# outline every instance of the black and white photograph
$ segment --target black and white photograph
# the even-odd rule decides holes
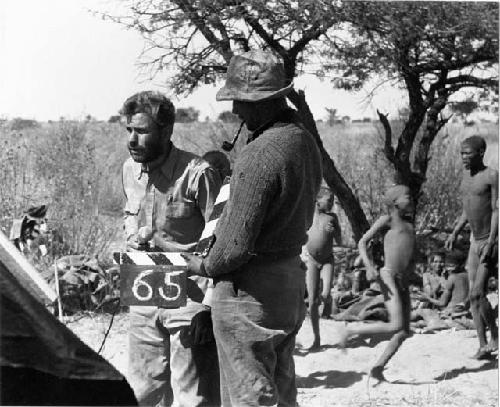
[[[499,40],[499,1],[234,0],[0,0],[0,405],[231,407],[499,406],[498,342]]]

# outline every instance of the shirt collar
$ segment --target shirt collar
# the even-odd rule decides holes
[[[162,155],[153,161],[148,163],[141,164],[137,166],[136,178],[139,179],[142,177],[142,174],[151,174],[156,172],[156,170],[161,169],[161,172],[168,178],[172,178],[175,168],[179,151],[171,142],[170,144],[170,148],[167,154]]]

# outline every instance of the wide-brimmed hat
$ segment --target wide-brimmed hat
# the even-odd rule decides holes
[[[259,50],[253,50],[243,54],[233,56],[228,67],[225,86],[218,91],[216,97],[217,101],[231,100],[251,102],[261,101],[286,96],[293,89],[293,83],[287,83],[283,65],[281,61],[271,53]]]

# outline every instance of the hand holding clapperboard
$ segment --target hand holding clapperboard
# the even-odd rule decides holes
[[[186,262],[180,252],[159,252],[135,251],[113,253],[114,262],[120,265],[120,301],[122,305],[131,306],[153,306],[165,308],[179,308],[186,305],[186,284],[187,273]],[[226,178],[215,201],[214,208],[209,220],[206,224],[196,248],[195,252],[205,257],[214,241],[214,233],[216,225],[222,213],[223,208],[229,197],[229,178]],[[208,300],[210,288],[209,286],[204,302]],[[145,236],[145,240],[149,240],[150,237]]]

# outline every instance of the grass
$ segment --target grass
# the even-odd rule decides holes
[[[44,203],[49,205],[48,222],[61,233],[65,247],[53,256],[71,253],[82,253],[109,259],[110,243],[115,248],[121,234],[123,198],[121,179],[121,167],[128,154],[126,147],[126,131],[120,123],[60,121],[13,131],[6,122],[0,129],[0,169],[3,175],[3,181],[0,186],[0,199],[2,206],[0,228],[8,234],[12,220],[30,206]],[[384,211],[380,198],[391,169],[382,152],[382,129],[378,123],[353,123],[348,125],[336,124],[332,127],[320,122],[318,128],[327,150],[360,201],[370,223]],[[419,210],[418,225],[420,229],[432,226],[442,228],[449,227],[460,211],[458,191],[462,169],[459,158],[460,141],[472,134],[482,134],[490,145],[487,155],[488,160],[498,164],[498,124],[485,123],[471,127],[450,123],[438,136],[431,149],[431,160]],[[223,140],[231,140],[238,124],[199,122],[175,125],[173,142],[180,147],[199,154],[219,148]],[[345,241],[350,242],[350,229],[346,217],[341,215]],[[230,159],[234,159],[245,143],[244,131]],[[395,135],[399,124],[395,123]]]

